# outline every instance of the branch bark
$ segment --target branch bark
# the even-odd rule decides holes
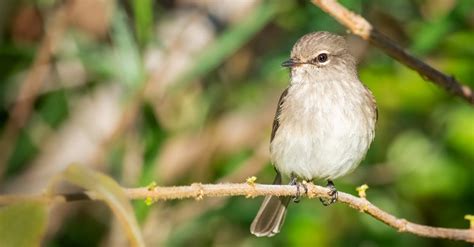
[[[313,4],[314,4],[330,15],[356,35],[376,46],[389,55],[403,64],[416,71],[424,78],[431,81],[445,90],[456,96],[460,97],[474,106],[474,96],[473,91],[470,87],[463,85],[452,76],[443,73],[418,59],[402,48],[389,38],[374,28],[367,20],[351,11],[346,8],[335,0],[311,0]]]
[[[295,196],[297,192],[296,186],[286,185],[277,185],[249,184],[244,183],[240,184],[194,184],[190,186],[166,187],[157,187],[151,190],[147,188],[126,189],[126,193],[130,199],[136,199],[151,198],[155,200],[166,200],[192,198],[200,200],[206,197],[237,196],[243,196],[250,198],[269,195],[280,196]],[[425,237],[458,240],[474,243],[474,229],[454,229],[426,226],[410,222],[404,219],[398,218],[382,210],[371,203],[367,199],[358,197],[342,192],[338,192],[338,202],[344,203],[353,208],[370,215],[376,219],[396,229],[400,232],[406,232]],[[322,197],[329,198],[328,193],[330,189],[312,184],[307,184],[309,198]]]
[[[129,188],[124,189],[125,193],[130,200],[151,200],[155,202],[161,200],[177,200],[191,198],[201,200],[207,197],[245,196],[247,198],[270,195],[275,196],[296,196],[298,192],[296,186],[288,185],[271,185],[248,183],[212,184],[202,184],[196,183],[189,186]],[[384,211],[373,204],[364,197],[357,197],[347,193],[342,192],[338,192],[338,202],[345,204],[359,211],[367,214],[387,225],[399,231],[414,234],[423,237],[456,240],[474,243],[474,228],[468,229],[458,229],[434,227],[413,223]],[[59,202],[68,202],[80,200],[97,200],[93,192],[86,191],[72,194],[62,194],[51,196],[42,195],[24,196],[10,196],[8,195],[0,196],[0,205],[9,204],[16,202],[32,201]],[[329,198],[327,188],[308,183],[306,186],[308,190],[307,198]]]

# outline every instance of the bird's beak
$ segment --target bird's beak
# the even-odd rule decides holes
[[[291,68],[296,66],[300,63],[297,62],[293,59],[289,59],[285,61],[280,65],[283,67]]]

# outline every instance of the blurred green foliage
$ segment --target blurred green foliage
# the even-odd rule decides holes
[[[38,245],[41,241],[43,235],[45,231],[47,218],[47,208],[43,203],[35,202],[26,202],[14,204],[0,208],[0,237],[3,246],[11,246],[26,247]]]
[[[375,95],[379,111],[376,138],[363,164],[352,174],[335,182],[339,190],[353,193],[355,187],[365,183],[369,184],[368,199],[386,211],[418,223],[436,226],[463,228],[469,224],[462,217],[474,211],[474,108],[437,87],[370,45],[360,58],[359,76]],[[138,135],[143,147],[143,161],[136,186],[143,186],[154,180],[161,164],[157,163],[164,143],[183,133],[198,133],[227,113],[237,111],[251,112],[268,103],[269,95],[283,91],[288,82],[288,72],[278,67],[289,55],[292,46],[299,37],[308,32],[323,30],[344,34],[345,28],[308,1],[261,1],[244,19],[229,24],[206,12],[215,25],[215,40],[192,59],[192,64],[177,80],[167,96],[184,102],[188,96],[182,92],[192,91],[197,83],[201,90],[192,105],[198,117],[175,128],[165,125],[166,119],[156,116],[152,102],[141,102],[137,122]],[[464,246],[457,242],[427,239],[399,232],[365,215],[339,204],[326,208],[321,206],[317,200],[306,200],[290,206],[285,225],[281,233],[273,238],[256,238],[249,233],[249,226],[262,199],[230,198],[222,205],[174,227],[165,242],[167,246],[441,246]],[[66,49],[57,55],[57,60],[79,59],[87,74],[87,83],[76,87],[56,89],[39,95],[32,121],[39,118],[55,132],[72,114],[69,104],[76,98],[103,84],[116,83],[124,87],[124,105],[133,99],[133,95],[141,90],[148,78],[144,61],[149,47],[160,47],[164,38],[156,34],[156,26],[168,20],[170,13],[180,9],[179,1],[117,1],[106,38],[92,39],[75,30],[68,31],[65,43],[75,49]],[[367,17],[371,23],[429,63],[474,88],[474,3],[470,0],[445,1],[409,0],[392,1],[360,0],[343,0],[343,4]],[[17,43],[8,28],[4,28],[4,39],[0,41],[0,128],[5,125],[16,89],[21,82],[19,74],[29,68],[39,42],[27,44]],[[66,221],[64,228],[46,246],[80,245],[87,234],[93,234],[93,239],[107,238],[106,226],[91,213],[83,213],[94,220]],[[25,171],[38,152],[40,144],[33,140],[33,123],[23,129],[17,140],[12,142],[15,148],[10,158],[6,177],[11,180]],[[255,151],[248,147],[209,159],[209,173],[204,182],[213,182],[237,170]],[[118,181],[125,180],[122,168],[127,136],[123,135],[114,143],[108,155],[108,168]],[[141,202],[134,202],[138,222],[147,222],[150,209]],[[273,171],[269,163],[264,171],[258,175],[260,183],[270,183]],[[45,11],[54,7],[55,1],[29,1]],[[242,70],[233,63],[240,56],[249,56]],[[195,183],[189,175],[176,179],[176,184]],[[190,201],[165,202],[177,207]],[[103,234],[90,233],[91,223]],[[89,227],[74,226],[84,222]],[[268,135],[272,125],[268,122]],[[45,220],[40,217],[31,221]]]

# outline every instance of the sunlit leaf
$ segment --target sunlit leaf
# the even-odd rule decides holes
[[[105,201],[118,218],[129,239],[132,246],[144,246],[142,236],[131,205],[124,193],[122,188],[111,178],[98,172],[90,170],[78,165],[71,165],[63,172],[63,177],[66,181],[96,193],[98,198]]]
[[[153,1],[149,0],[136,0],[132,1],[135,20],[135,24],[136,34],[139,42],[143,45],[149,40],[152,34],[153,24]]]
[[[12,246],[19,247],[40,246],[42,237],[44,234],[46,228],[47,214],[47,209],[45,204],[41,203],[28,203],[24,202],[20,203],[14,204],[0,208],[0,246]]]

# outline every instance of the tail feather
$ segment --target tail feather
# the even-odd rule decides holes
[[[284,197],[266,196],[256,216],[251,225],[250,229],[251,233],[259,237],[265,236],[270,237],[280,232],[280,230],[284,222],[288,205],[291,197]],[[281,176],[278,172],[273,183],[274,184],[281,184]]]

